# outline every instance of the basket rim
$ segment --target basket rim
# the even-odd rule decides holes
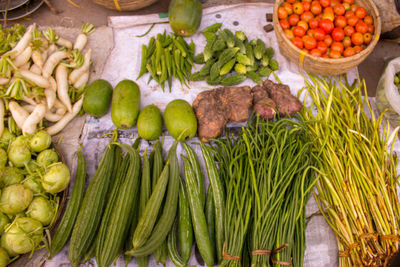
[[[374,14],[371,14],[374,20],[375,31],[373,37],[372,42],[364,49],[361,52],[350,57],[344,57],[336,59],[319,57],[314,56],[308,53],[305,53],[292,43],[286,35],[283,30],[279,23],[279,19],[277,13],[277,11],[282,2],[286,0],[276,0],[274,4],[273,11],[273,21],[275,33],[276,35],[280,34],[285,43],[286,43],[299,54],[304,54],[304,58],[309,58],[309,59],[318,61],[322,63],[345,63],[361,58],[368,56],[372,51],[378,42],[381,32],[381,22],[379,18],[380,16],[376,6],[372,0],[364,0],[360,2],[369,2],[372,6],[372,10],[367,10]],[[378,38],[374,37],[378,35]]]

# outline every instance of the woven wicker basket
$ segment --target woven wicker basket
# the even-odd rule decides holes
[[[132,11],[140,9],[148,6],[158,1],[159,0],[93,0],[93,2],[97,4],[105,7],[109,9],[121,11]]]
[[[274,5],[273,20],[275,32],[281,52],[292,61],[299,65],[299,67],[307,71],[323,75],[335,75],[344,73],[359,65],[372,51],[378,42],[381,31],[381,23],[378,11],[372,0],[357,0],[354,2],[365,8],[368,14],[372,16],[374,20],[375,31],[372,42],[363,50],[359,53],[351,57],[335,59],[324,58],[312,56],[302,51],[291,42],[285,34],[280,25],[277,13],[278,8],[285,0],[277,0]]]

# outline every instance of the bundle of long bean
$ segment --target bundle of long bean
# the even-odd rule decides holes
[[[191,70],[192,70],[195,45],[192,40],[189,45],[181,36],[172,35],[166,35],[165,31],[163,34],[158,34],[156,38],[152,37],[149,42],[148,46],[142,44],[142,55],[140,72],[138,78],[148,72],[150,73],[149,82],[153,79],[161,86],[164,92],[165,82],[168,82],[169,90],[171,93],[172,83],[175,78],[178,78],[181,84],[185,84],[188,88],[187,81],[191,75]]]
[[[365,82],[359,80],[355,86],[350,86],[339,81],[332,82],[328,79],[323,79],[310,75],[310,81],[306,81],[306,90],[313,100],[312,106],[308,109],[303,109],[302,116],[313,123],[308,124],[310,130],[315,134],[316,138],[314,143],[315,157],[320,159],[318,166],[320,172],[316,198],[321,211],[336,235],[339,248],[340,266],[386,266],[399,247],[399,227],[400,213],[396,187],[398,180],[396,173],[397,158],[393,151],[393,141],[397,134],[397,129],[390,134],[390,127],[387,123],[381,131],[383,116],[375,117],[368,98],[362,97],[362,93],[367,94]],[[364,106],[368,109],[366,113]]]

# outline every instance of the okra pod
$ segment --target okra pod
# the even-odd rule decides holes
[[[147,54],[147,49],[146,45],[142,45],[142,53],[141,62],[141,66],[139,74],[140,75],[136,78],[138,79],[144,74],[146,73]]]

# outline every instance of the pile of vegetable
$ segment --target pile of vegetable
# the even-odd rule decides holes
[[[266,48],[265,43],[260,39],[250,41],[242,31],[236,31],[234,35],[229,29],[221,29],[222,23],[216,23],[204,29],[202,32],[207,42],[203,52],[195,56],[194,61],[197,64],[205,64],[200,70],[191,76],[191,81],[197,81],[204,80],[210,85],[219,85],[230,86],[239,84],[244,81],[247,77],[258,83],[262,83],[261,77],[268,77],[274,71],[279,69],[278,62],[272,58],[274,54],[274,50],[270,47]]]
[[[294,45],[303,51],[317,57],[332,58],[350,57],[362,51],[372,40],[375,28],[372,16],[368,15],[366,9],[354,3],[354,0],[321,0],[313,1],[285,0],[277,11],[279,22],[285,34]]]
[[[0,138],[0,185],[1,189],[0,204],[0,265],[5,266],[18,258],[21,254],[30,253],[47,245],[45,233],[56,220],[60,198],[57,194],[63,191],[69,186],[70,174],[68,167],[60,161],[57,152],[51,147],[51,138],[49,134],[42,130],[31,136],[15,136],[6,128]]]
[[[394,77],[394,83],[397,87],[400,93],[400,72],[397,72]]]
[[[163,34],[158,34],[156,38],[152,37],[150,40],[148,45],[142,45],[142,52],[140,72],[138,78],[139,78],[144,74],[148,72],[150,73],[149,82],[153,79],[161,86],[164,91],[166,81],[168,83],[169,91],[171,91],[173,81],[176,77],[180,82],[188,87],[186,82],[191,75],[191,71],[193,66],[193,61],[195,45],[192,40],[189,45],[181,36],[170,34],[167,35],[165,31]]]
[[[82,106],[82,100],[81,96],[89,78],[89,67],[91,63],[91,49],[88,49],[84,56],[81,53],[87,42],[87,37],[94,29],[92,24],[83,24],[82,31],[77,37],[74,43],[59,36],[50,28],[39,32],[34,23],[26,29],[21,25],[15,25],[12,29],[2,31],[3,36],[2,43],[2,53],[0,59],[0,110],[5,111],[0,113],[1,125],[4,118],[10,116],[24,135],[33,134],[41,128],[46,127],[47,122],[55,123],[45,129],[50,135],[54,135],[61,131],[80,111]]]
[[[339,80],[322,79],[311,75],[306,82],[306,92],[313,100],[313,105],[307,109],[303,109],[301,116],[308,121],[307,128],[315,136],[313,144],[313,156],[317,162],[318,176],[316,199],[322,213],[336,235],[339,249],[340,266],[386,266],[399,249],[400,211],[397,186],[398,182],[397,170],[398,164],[397,157],[393,150],[394,141],[397,137],[398,127],[391,133],[389,124],[383,125],[383,114],[376,118],[367,97],[362,97],[367,94],[365,82],[359,79],[353,86]]]

